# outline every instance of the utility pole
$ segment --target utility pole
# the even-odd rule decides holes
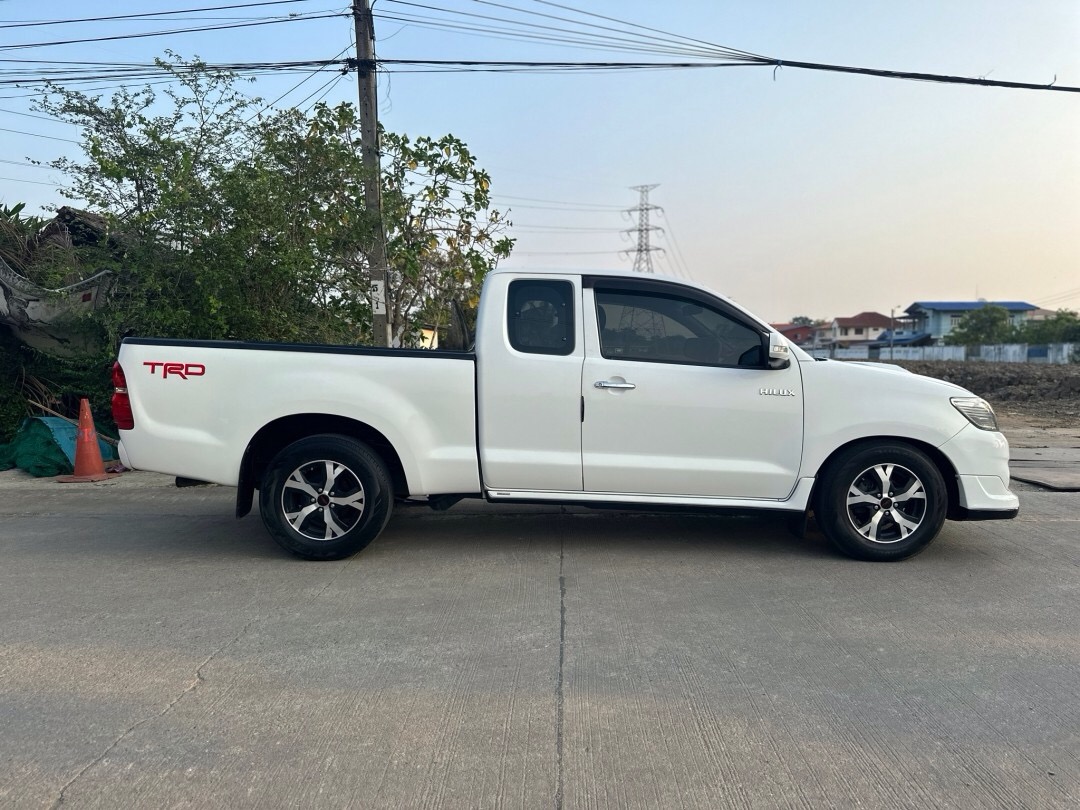
[[[632,190],[639,191],[639,203],[636,209],[627,209],[625,213],[632,214],[636,213],[638,218],[637,227],[623,232],[630,234],[636,233],[637,242],[633,270],[634,272],[653,273],[652,252],[662,251],[662,248],[650,246],[650,236],[653,231],[663,231],[659,226],[649,225],[650,211],[659,210],[659,206],[649,204],[648,193],[659,184],[632,186]]]
[[[890,310],[889,355],[890,362],[893,360],[894,356],[895,319],[895,307],[890,309]]]
[[[374,229],[373,242],[367,258],[371,277],[370,295],[372,303],[373,329],[373,341],[376,346],[387,347],[392,345],[388,318],[387,291],[388,267],[381,201],[381,169],[378,130],[377,89],[374,43],[374,25],[368,0],[353,0],[352,8],[355,30],[362,156],[366,175],[364,179],[364,205]]]

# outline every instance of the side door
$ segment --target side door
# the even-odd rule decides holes
[[[586,492],[771,499],[786,499],[796,484],[802,454],[803,400],[799,363],[780,370],[768,367],[766,337],[761,327],[722,300],[675,283],[599,278],[587,279],[582,302],[588,314],[585,325],[586,349],[582,380],[584,415],[582,426],[583,485]]]
[[[484,486],[491,490],[581,492],[581,410],[580,389],[584,347],[581,339],[580,276],[545,276],[533,278],[494,274],[487,280],[481,303],[481,327],[478,331],[478,423],[479,451]]]

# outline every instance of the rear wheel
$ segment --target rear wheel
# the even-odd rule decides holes
[[[873,445],[857,445],[840,454],[830,465],[824,476],[816,505],[818,522],[823,532],[845,554],[858,559],[877,561],[891,561],[905,559],[922,551],[938,534],[944,522],[947,504],[947,491],[939,469],[924,453],[906,444],[892,442]]]
[[[280,451],[267,469],[260,488],[260,511],[264,525],[278,544],[298,556],[314,560],[334,560],[348,557],[366,547],[385,527],[392,509],[393,495],[390,477],[381,459],[367,446],[347,436],[321,435],[299,440]]]

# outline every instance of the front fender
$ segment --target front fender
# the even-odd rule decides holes
[[[816,476],[827,459],[839,447],[865,438],[888,437],[916,440],[938,449],[970,424],[950,403],[950,397],[969,395],[965,390],[946,382],[871,365],[851,365],[835,361],[815,362],[803,363],[806,439],[801,476]]]

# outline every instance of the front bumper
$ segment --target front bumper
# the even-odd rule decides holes
[[[1019,498],[1007,488],[1010,476],[1008,467],[1009,451],[1007,439],[999,432],[987,431],[968,425],[939,448],[952,463],[957,472],[958,502],[949,517],[963,520],[1008,519],[1016,516],[1019,509]]]
[[[952,519],[969,520],[1009,519],[1017,516],[1019,509],[1019,501],[1017,497],[998,476],[959,475],[957,479],[959,494],[959,507]]]

